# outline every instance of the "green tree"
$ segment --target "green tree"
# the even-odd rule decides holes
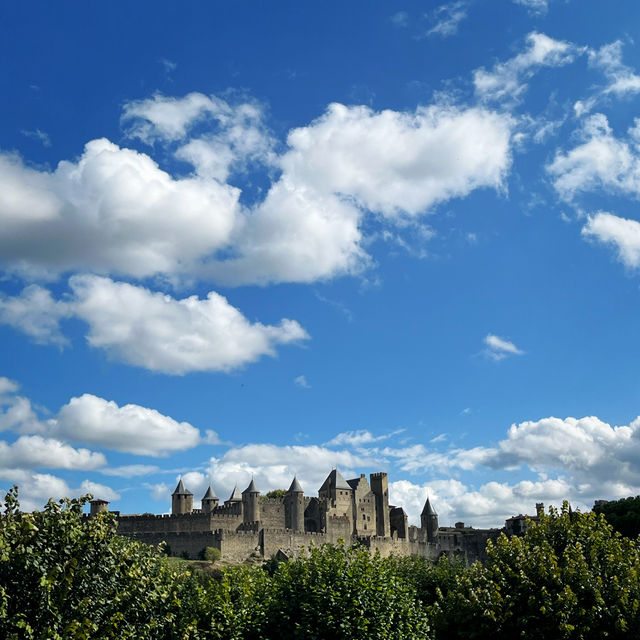
[[[636,496],[613,501],[608,501],[595,505],[593,511],[603,515],[616,531],[627,537],[636,538],[640,533],[640,496]]]
[[[201,592],[197,579],[187,572],[173,572],[153,548],[116,535],[116,524],[112,515],[105,513],[89,518],[83,515],[83,506],[91,496],[71,500],[49,501],[43,511],[24,513],[20,512],[16,486],[6,495],[4,513],[0,518],[0,638],[52,640],[118,638],[196,638],[198,633],[192,622],[197,616]]]
[[[543,515],[536,526],[531,527],[524,538],[501,536],[494,544],[488,543],[488,558],[486,566],[476,565],[457,577],[455,587],[441,597],[432,609],[439,638],[472,638],[525,637],[529,639],[548,639],[636,638],[640,623],[640,555],[637,543],[617,535],[602,516],[592,513],[572,513],[566,502],[561,511],[550,509],[549,515]]]
[[[372,557],[367,549],[360,547],[345,548],[341,545],[325,545],[310,550],[309,556],[290,562],[280,563],[273,576],[273,594],[270,613],[269,638],[323,640],[353,640],[374,638],[419,640],[430,637],[426,614],[410,585],[399,576],[393,559],[383,559],[377,554]]]
[[[265,496],[266,498],[271,499],[282,499],[286,497],[287,493],[287,491],[283,489],[273,489],[275,490],[268,491]]]

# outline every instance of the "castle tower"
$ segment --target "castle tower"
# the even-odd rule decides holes
[[[426,538],[427,542],[435,542],[438,532],[439,525],[438,524],[438,516],[432,506],[428,497],[427,497],[421,516],[421,527],[426,534]]]
[[[285,517],[286,527],[296,531],[304,531],[304,495],[303,490],[295,476],[285,496]]]
[[[192,513],[193,509],[193,495],[184,485],[182,479],[180,479],[178,484],[172,495],[172,515],[182,515]]]
[[[101,512],[107,512],[108,508],[109,502],[104,500],[98,499],[92,499],[90,502],[90,517],[94,516]]]
[[[353,490],[338,470],[334,468],[328,476],[318,492],[319,498],[325,500],[329,506],[329,515],[340,517],[347,517],[352,528],[353,526],[353,504],[354,494]]]
[[[215,494],[211,486],[210,485],[202,500],[202,512],[206,514],[210,513],[218,506],[219,500]]]
[[[243,521],[247,523],[260,521],[260,494],[256,486],[253,477],[250,484],[242,493],[242,500],[244,511],[244,517]]]
[[[390,526],[390,514],[388,492],[388,475],[384,472],[370,474],[370,483],[371,489],[375,496],[376,512],[376,535],[386,537],[390,537],[391,533]]]

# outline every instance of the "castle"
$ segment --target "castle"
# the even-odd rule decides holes
[[[455,554],[463,557],[468,563],[484,559],[487,540],[496,538],[503,529],[475,529],[460,522],[453,527],[440,527],[437,515],[428,497],[421,514],[421,527],[409,526],[407,515],[402,507],[390,505],[388,497],[388,475],[382,472],[347,480],[334,468],[321,486],[316,497],[306,497],[296,477],[283,497],[262,497],[253,479],[242,493],[235,487],[229,498],[221,505],[211,486],[204,494],[201,509],[193,509],[193,495],[180,480],[172,495],[172,513],[163,515],[143,514],[122,515],[115,511],[120,534],[154,545],[165,542],[173,555],[195,558],[201,557],[208,546],[220,550],[223,561],[241,562],[250,557],[267,559],[275,555],[290,557],[300,554],[312,544],[335,543],[341,539],[348,543],[358,542],[383,555],[415,555],[436,560],[441,554]],[[91,515],[108,510],[108,503],[103,500],[91,500]]]

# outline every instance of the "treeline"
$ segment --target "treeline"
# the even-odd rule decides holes
[[[86,499],[50,501],[42,512],[21,513],[15,488],[7,494],[0,524],[0,638],[50,640],[119,638],[144,639],[307,640],[410,639],[447,640],[459,638],[515,638],[542,639],[637,638],[640,627],[640,548],[637,541],[622,537],[599,514],[552,510],[522,538],[500,538],[488,548],[488,562],[467,567],[443,557],[437,564],[416,558],[372,558],[365,549],[326,545],[311,549],[307,557],[290,562],[268,562],[264,567],[235,566],[222,569],[213,577],[170,562],[151,547],[117,536],[114,518],[106,513],[90,519],[82,515]]]

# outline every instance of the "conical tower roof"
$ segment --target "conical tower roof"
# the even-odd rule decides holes
[[[288,493],[303,493],[303,490],[296,477],[295,476],[287,492]]]
[[[256,486],[253,478],[253,476],[249,485],[242,493],[259,493],[259,491]]]
[[[172,495],[194,495],[187,489],[186,489],[183,483],[182,478],[180,478],[180,479],[177,486]]]
[[[436,516],[438,515],[433,508],[430,502],[430,500],[428,496],[427,498],[421,515],[430,516]]]
[[[237,484],[234,487],[233,491],[228,501],[230,502],[241,501],[242,501],[242,497],[238,489]]]
[[[325,481],[319,491],[326,491],[332,489],[351,490],[351,488],[342,475],[337,469],[333,469]]]
[[[217,497],[211,486],[209,486],[202,500],[217,499]]]

